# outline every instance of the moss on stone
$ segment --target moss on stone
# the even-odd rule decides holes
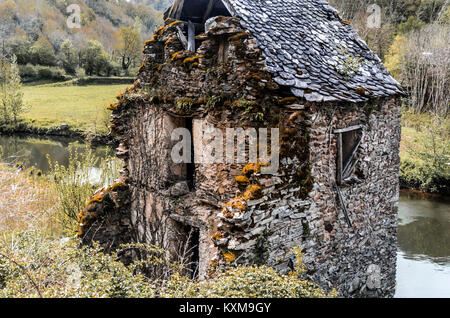
[[[260,199],[263,195],[262,191],[262,187],[258,185],[256,185],[252,184],[254,185],[249,185],[243,196],[245,200],[255,200]]]
[[[248,208],[248,206],[245,200],[240,196],[238,196],[227,203],[223,209],[222,214],[223,214],[225,218],[232,218],[234,217],[236,213],[241,213],[245,212]]]
[[[230,41],[234,42],[235,41],[241,40],[243,38],[249,37],[248,36],[247,32],[243,31],[243,32],[238,33],[230,37],[229,40]]]
[[[236,260],[236,256],[233,252],[229,251],[223,251],[222,254],[226,263],[231,263],[235,261]]]

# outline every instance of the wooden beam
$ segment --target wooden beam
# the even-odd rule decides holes
[[[333,131],[335,134],[348,132],[356,130],[361,129],[365,126],[362,125],[354,125],[356,126],[351,126],[346,128],[338,129],[336,129]]]
[[[334,184],[334,187],[337,193],[338,199],[344,213],[344,216],[347,223],[349,227],[352,227],[352,225],[347,209],[345,205],[345,201],[344,200],[341,192],[339,186],[338,188],[337,184]]]
[[[358,142],[354,148],[350,157],[343,170],[342,175],[342,179],[345,179],[350,176],[347,174],[352,171],[355,165],[354,164],[351,170],[349,172],[349,168],[352,165],[354,160],[353,160],[362,142],[363,136],[361,136]]]
[[[337,165],[336,174],[337,184],[340,185],[342,184],[343,166],[343,158],[342,139],[342,133],[339,133],[338,135],[337,146]]]
[[[188,50],[192,52],[195,52],[195,25],[189,19],[188,24]]]
[[[188,39],[187,41],[186,37],[183,32],[179,26],[177,26],[177,35],[183,46],[185,50],[188,48]]]

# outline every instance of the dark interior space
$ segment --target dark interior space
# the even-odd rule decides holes
[[[191,138],[191,162],[187,164],[186,169],[186,179],[188,184],[191,191],[195,190],[195,157],[194,150],[193,129],[193,118],[186,118],[186,128],[189,130]]]
[[[182,223],[177,223],[177,239],[179,243],[179,249],[178,253],[179,261],[183,264],[184,270],[184,274],[192,278],[193,279],[197,279],[199,274],[199,256],[200,232],[198,228]]]

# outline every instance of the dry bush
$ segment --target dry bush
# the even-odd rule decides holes
[[[57,233],[59,229],[56,219],[58,201],[58,197],[52,184],[42,177],[33,176],[29,176],[29,173],[20,171],[2,164],[0,167],[0,233],[5,234],[15,230],[22,230],[38,228],[49,234]]]

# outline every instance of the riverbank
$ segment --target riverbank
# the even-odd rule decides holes
[[[418,190],[423,192],[450,197],[450,119],[436,117],[430,114],[415,114],[404,110],[402,120],[403,124],[402,131],[402,139],[400,151],[401,164],[400,169],[400,184],[403,189]]]
[[[31,84],[23,87],[24,103],[28,109],[21,117],[17,124],[0,124],[0,134],[12,136],[17,134],[31,136],[49,136],[66,137],[78,140],[82,140],[97,144],[105,144],[114,145],[114,139],[108,135],[109,131],[110,112],[105,107],[114,102],[117,95],[129,86],[128,84],[118,84],[114,81],[107,85],[98,83],[99,79],[87,78],[83,87],[69,82],[38,85]],[[125,81],[119,77],[118,82]]]
[[[86,131],[74,129],[67,125],[63,124],[57,127],[43,127],[33,126],[25,122],[21,122],[16,125],[0,125],[0,135],[8,136],[33,137],[60,137],[69,138],[75,141],[81,141],[90,143],[94,146],[105,145],[116,147],[117,143],[113,137],[104,133],[97,134]]]

